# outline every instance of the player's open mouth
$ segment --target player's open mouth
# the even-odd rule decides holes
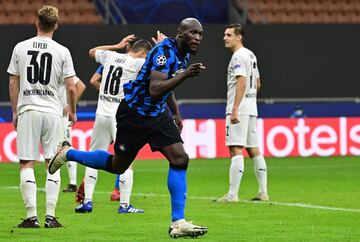
[[[192,44],[191,45],[192,50],[193,49],[197,49],[199,45],[199,44],[194,43]]]

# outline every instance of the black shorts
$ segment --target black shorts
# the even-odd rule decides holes
[[[179,130],[172,119],[169,116],[169,112],[167,111],[161,114],[157,117],[149,117],[140,115],[134,110],[130,108],[124,98],[119,105],[116,116],[117,128],[116,139],[114,147],[115,153],[119,156],[127,160],[134,160],[139,150],[147,143],[150,145],[152,151],[157,151],[166,146],[179,142],[183,142]]]

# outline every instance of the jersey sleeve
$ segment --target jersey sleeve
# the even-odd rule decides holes
[[[7,71],[9,74],[18,75],[19,75],[19,58],[17,53],[17,49],[18,49],[16,45],[14,49],[13,50],[13,51],[9,65]]]
[[[103,50],[96,50],[95,53],[95,58],[96,62],[100,63],[101,65],[105,65],[104,64],[110,55],[112,55],[113,51]]]
[[[171,49],[167,48],[160,47],[156,49],[156,54],[155,52],[152,56],[152,59],[150,60],[152,64],[151,71],[153,70],[161,72],[167,74],[170,72],[171,65],[175,62],[175,53]]]
[[[102,74],[104,67],[105,66],[101,65],[97,68],[96,73],[101,75],[102,75]]]
[[[248,75],[247,71],[246,70],[246,64],[243,58],[240,57],[242,56],[234,56],[234,58],[232,62],[232,67],[234,71],[234,77],[241,76],[247,77]]]
[[[67,49],[66,53],[64,57],[63,74],[63,79],[74,76],[76,75],[73,64],[72,58],[69,50]]]

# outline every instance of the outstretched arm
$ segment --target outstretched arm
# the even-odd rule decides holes
[[[167,74],[155,70],[151,71],[151,75],[150,82],[149,92],[151,96],[152,97],[156,99],[161,97],[163,94],[175,89],[178,85],[182,83],[185,79],[199,75],[201,71],[205,69],[205,65],[204,67],[202,63],[194,63],[189,66],[185,71],[180,73],[169,79]]]

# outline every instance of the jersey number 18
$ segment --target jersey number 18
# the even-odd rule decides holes
[[[106,79],[104,89],[104,94],[108,94],[109,93],[112,95],[116,95],[119,93],[120,85],[120,81],[122,74],[123,71],[121,67],[118,67],[114,69],[114,67],[115,66],[111,65],[107,76]]]

